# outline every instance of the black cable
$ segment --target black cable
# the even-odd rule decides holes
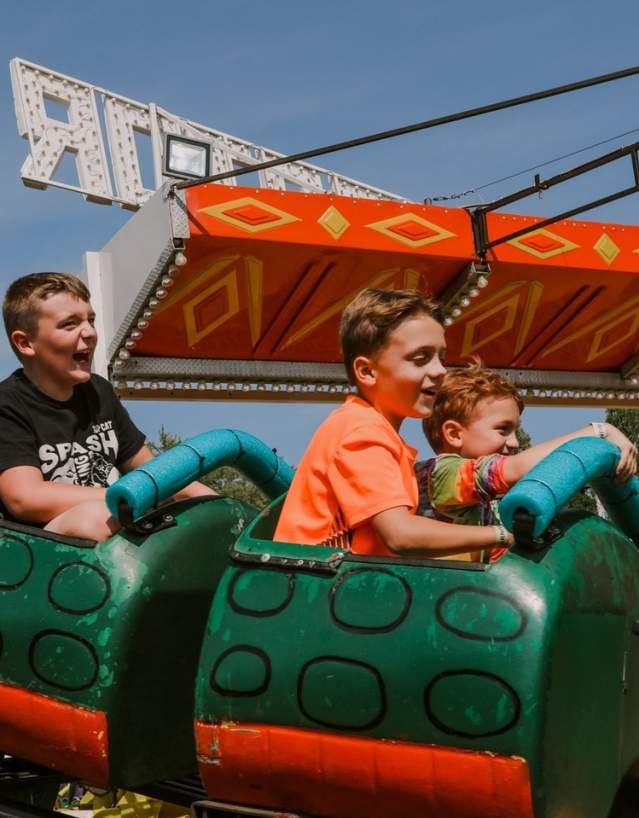
[[[195,185],[222,180],[269,168],[303,160],[402,135],[443,125],[551,97],[639,74],[639,65],[630,68],[555,87],[494,103],[462,111],[394,129],[381,132],[290,155],[198,179],[180,182],[174,185],[172,189],[184,189]]]
[[[568,153],[550,160],[534,165],[522,170],[459,193],[429,197],[424,200],[428,202],[445,201],[462,198],[468,195],[476,193],[484,189],[502,182],[507,181],[530,172],[547,166],[611,142],[631,134],[639,132],[639,128],[635,128]]]

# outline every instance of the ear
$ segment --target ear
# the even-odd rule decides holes
[[[10,336],[10,340],[18,353],[24,357],[32,357],[36,354],[33,348],[32,341],[28,334],[22,330],[14,330]]]
[[[355,379],[358,386],[365,386],[369,387],[374,385],[376,381],[376,375],[372,359],[359,355],[353,361],[352,368]]]
[[[449,419],[442,423],[441,431],[442,437],[448,447],[454,451],[460,450],[463,444],[463,438],[464,428],[459,422]]]

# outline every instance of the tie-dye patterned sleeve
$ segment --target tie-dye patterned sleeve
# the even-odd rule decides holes
[[[431,504],[439,513],[455,515],[455,508],[483,504],[505,494],[509,487],[504,480],[503,469],[506,456],[499,454],[472,459],[463,458],[455,454],[445,454],[436,457],[429,474],[429,491]]]

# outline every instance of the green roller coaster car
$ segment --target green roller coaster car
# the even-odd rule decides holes
[[[620,783],[631,776],[639,759],[639,575],[637,479],[622,487],[610,481],[618,453],[608,443],[584,439],[562,446],[503,500],[502,511],[518,518],[517,545],[495,564],[359,556],[331,548],[272,542],[281,503],[261,513],[236,541],[211,609],[196,686],[196,728],[200,774],[209,793],[217,799],[338,818],[359,814],[372,817],[513,816],[602,818],[621,808]],[[582,481],[593,478],[612,514],[635,541],[607,521],[584,513],[556,511]],[[545,541],[532,537],[553,519],[554,529]]]
[[[282,498],[260,513],[228,498],[205,498],[154,507],[197,471],[223,460],[254,458],[253,476],[277,495],[290,477],[279,460],[238,433],[225,433],[223,446],[187,443],[187,452],[169,454],[110,490],[110,501],[126,524],[109,542],[67,541],[26,526],[0,525],[0,746],[4,751],[99,785],[137,788],[198,769],[209,797],[229,809],[289,811],[331,818],[425,818],[489,816],[496,818],[603,818],[622,815],[621,784],[631,778],[639,756],[639,554],[633,541],[610,522],[583,513],[562,511],[554,519],[554,542],[518,538],[518,545],[496,563],[372,558],[330,548],[272,541]],[[206,802],[198,810],[216,814]]]

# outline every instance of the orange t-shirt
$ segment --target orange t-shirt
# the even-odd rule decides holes
[[[278,541],[312,544],[339,542],[342,534],[352,530],[351,550],[356,553],[389,556],[396,556],[378,537],[369,523],[371,517],[390,508],[405,506],[414,514],[418,501],[417,484],[413,468],[417,451],[405,443],[389,422],[375,409],[361,398],[352,396],[323,422],[313,437],[296,473],[284,504],[274,538]]]

